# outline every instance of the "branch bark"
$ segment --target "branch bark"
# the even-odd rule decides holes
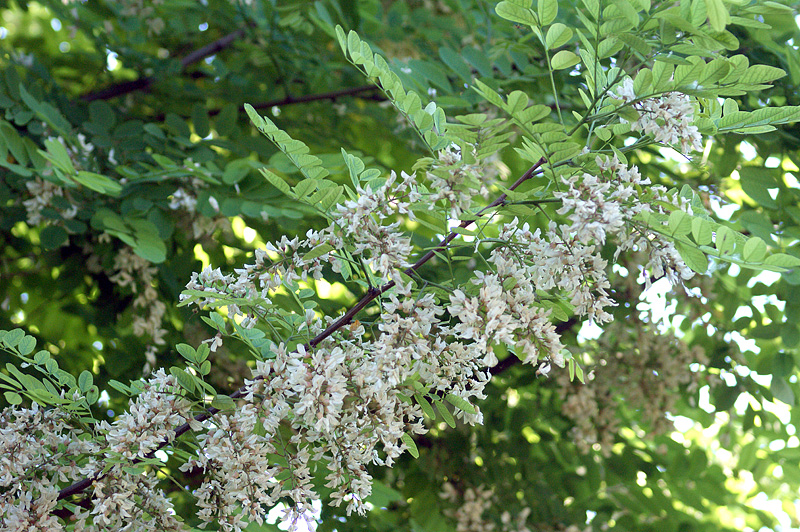
[[[109,99],[147,88],[157,81],[157,77],[147,76],[136,80],[118,83],[96,92],[89,93],[81,97],[82,101],[89,102],[96,100],[104,100]],[[245,35],[246,29],[241,28],[226,35],[217,40],[191,52],[182,58],[180,62],[183,70],[192,64],[200,61],[226,48]]]
[[[284,98],[251,105],[256,109],[263,109],[278,106],[278,107],[287,105],[304,103],[323,100],[335,100],[342,97],[351,96],[358,96],[363,99],[368,99],[376,101],[385,101],[388,99],[381,94],[374,94],[359,96],[363,93],[377,91],[378,87],[374,85],[367,85],[345,89],[323,93],[306,95],[295,97],[290,95]],[[215,110],[211,112],[212,115],[220,112]]]
[[[351,323],[357,314],[378,297],[395,286],[394,280],[379,287],[373,287],[352,307],[341,317],[306,344],[307,349],[313,348],[340,328]],[[404,272],[409,275],[415,272],[432,258],[436,252],[445,250],[451,241],[459,235],[453,230],[437,246],[426,253]],[[85,478],[61,490],[56,500],[61,500],[82,492],[91,486],[94,481],[104,477],[104,473]],[[504,193],[491,203],[482,209],[470,220],[464,220],[460,223],[459,228],[466,228],[472,224],[487,211],[505,202],[508,194]],[[508,189],[512,191],[536,174],[536,173],[546,161],[542,158],[530,168],[513,184]],[[202,422],[221,412],[218,408],[211,407],[194,417],[195,421]],[[190,430],[189,424],[185,423],[175,429],[175,435],[173,441]],[[148,459],[153,457],[157,451],[170,444],[171,441],[164,440],[143,458]],[[243,386],[229,396],[233,399],[239,399],[247,393],[247,387]],[[66,509],[58,509],[53,514],[63,518],[67,518],[72,514]],[[87,499],[83,499],[77,504],[84,505]],[[136,464],[142,460],[134,460],[131,464]],[[506,359],[499,364],[506,363]]]

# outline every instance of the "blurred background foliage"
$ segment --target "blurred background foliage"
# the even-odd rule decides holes
[[[476,112],[498,115],[470,86],[477,79],[505,93],[521,88],[536,102],[555,107],[544,57],[529,29],[498,18],[493,1],[475,0],[321,0],[317,1],[217,0],[9,1],[0,12],[0,328],[24,327],[74,375],[90,368],[96,385],[108,392],[106,417],[125,406],[107,381],[136,379],[151,368],[176,364],[175,342],[199,343],[215,334],[195,315],[175,303],[190,274],[209,264],[231,269],[246,261],[256,246],[325,224],[306,207],[290,202],[255,171],[262,162],[291,181],[299,174],[250,124],[241,106],[249,102],[297,139],[302,139],[343,184],[348,178],[340,147],[385,171],[408,170],[425,151],[412,130],[374,87],[344,60],[331,26],[353,29],[386,57],[407,87],[428,95],[451,116]],[[786,530],[799,528],[800,444],[796,404],[800,309],[800,270],[782,274],[759,273],[720,263],[687,292],[659,283],[644,296],[623,256],[616,266],[617,325],[604,332],[569,321],[560,326],[573,351],[597,377],[596,391],[581,391],[563,375],[537,379],[532,368],[501,362],[483,405],[485,424],[477,428],[437,426],[417,441],[421,458],[404,457],[395,468],[376,472],[374,510],[365,517],[349,517],[323,506],[319,530],[516,530],[521,515],[531,531],[596,530]],[[704,153],[690,162],[655,146],[628,155],[656,183],[694,186],[717,219],[800,257],[800,126],[790,125],[754,137],[728,136],[709,139]],[[771,4],[749,24],[728,27],[750,62],[780,67],[788,73],[771,88],[735,98],[743,110],[772,105],[800,105],[800,32],[792,3],[740,1],[740,5]],[[230,343],[213,355],[212,383],[221,391],[234,391],[249,374],[247,356]],[[578,105],[581,79],[566,69],[555,77],[562,111]],[[354,297],[333,277],[318,310],[334,316]],[[499,150],[496,167],[501,176],[516,179],[528,166],[509,146]],[[685,353],[695,353],[690,381],[665,378]],[[666,395],[671,395],[667,419],[647,413],[646,398]],[[558,21],[575,28],[580,1],[561,0]],[[430,246],[436,232],[414,225],[416,244]],[[66,173],[80,171],[74,184],[54,191],[59,170]],[[177,507],[190,508],[190,496],[173,486]],[[475,266],[465,260],[452,262],[457,277]],[[193,486],[192,474],[173,471],[180,485]],[[636,367],[613,362],[631,353]],[[61,137],[63,154],[45,141]],[[646,403],[628,401],[634,389]],[[466,257],[473,252],[468,246],[454,253]],[[436,281],[436,264],[425,272]]]

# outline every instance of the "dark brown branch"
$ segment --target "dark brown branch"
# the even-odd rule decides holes
[[[379,89],[374,85],[368,85],[323,93],[300,96],[295,97],[290,95],[284,98],[251,105],[256,109],[263,109],[278,106],[278,107],[287,105],[304,103],[322,100],[335,100],[342,97],[349,96],[355,96],[367,92],[377,91]],[[381,94],[360,95],[360,99],[368,99],[378,101],[385,101],[388,99]],[[216,115],[219,111],[215,110],[210,113]]]
[[[306,348],[313,348],[340,328],[349,324],[359,312],[378,297],[396,285],[393,280],[377,288],[373,287],[351,308],[340,318],[306,344]],[[405,271],[406,275],[411,275],[432,258],[436,252],[445,250],[450,242],[458,236],[458,232],[452,231],[442,241],[439,245],[430,250]],[[103,473],[86,478],[60,490],[57,500],[61,500],[85,491],[96,480],[103,478]],[[464,220],[460,223],[459,228],[466,228],[474,222],[487,211],[505,202],[508,194],[504,193],[490,204],[482,209],[470,220]],[[531,178],[546,161],[542,157],[535,165],[530,168],[513,184],[508,189],[512,191]],[[217,408],[211,407],[193,418],[198,422],[203,422],[221,411]],[[175,429],[175,434],[173,441],[190,430],[190,425],[186,423]],[[163,440],[157,447],[145,455],[144,459],[152,458],[156,451],[168,445],[171,441]],[[247,394],[247,387],[243,386],[228,397],[238,399]],[[65,509],[58,509],[53,514],[63,518],[68,518],[72,513]],[[132,460],[133,465],[142,460]]]
[[[251,105],[256,109],[267,109],[277,106],[279,107],[288,105],[306,103],[316,101],[329,100],[334,101],[340,98],[347,97],[357,97],[363,100],[382,101],[387,101],[386,97],[379,93],[373,93],[379,88],[373,85],[366,85],[348,89],[344,89],[322,93],[299,96],[295,97],[291,95],[283,98],[259,103]],[[212,109],[207,113],[211,117],[215,116],[221,113],[222,109]],[[158,114],[151,119],[158,122],[165,120],[165,114]],[[240,106],[239,111],[244,113],[244,108]]]
[[[147,88],[157,81],[157,78],[150,76],[140,78],[136,80],[118,83],[96,92],[89,93],[81,97],[82,101],[89,102],[96,100],[104,100],[127,94],[138,90],[142,90]],[[219,39],[200,48],[190,53],[181,59],[182,70],[193,64],[226,48],[245,35],[245,27],[223,36]]]

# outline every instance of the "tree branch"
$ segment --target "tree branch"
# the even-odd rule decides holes
[[[375,299],[395,286],[394,280],[379,287],[373,287],[352,307],[341,317],[316,336],[306,344],[306,348],[313,348],[340,328],[349,324],[359,312]],[[458,232],[452,231],[442,240],[440,244],[426,253],[410,267],[405,270],[406,275],[411,275],[432,258],[436,252],[446,249],[449,243],[458,236]],[[84,491],[96,480],[102,479],[106,475],[99,473],[93,476],[86,478],[60,490],[57,500],[61,500]],[[487,211],[505,202],[508,194],[504,193],[491,203],[482,209],[470,220],[464,220],[459,224],[459,228],[465,228],[472,224]],[[175,434],[173,440],[164,440],[154,449],[145,455],[143,459],[151,459],[155,453],[190,430],[189,422],[175,428]],[[547,160],[542,158],[530,168],[513,184],[508,188],[511,192],[534,175]],[[194,417],[195,422],[203,422],[221,411],[217,408],[211,407]],[[228,397],[238,399],[247,393],[248,388],[244,385]],[[72,514],[66,508],[53,511],[55,515],[66,519]],[[141,459],[135,459],[132,464],[140,463]],[[83,505],[84,499],[78,505]]]
[[[101,90],[83,95],[80,99],[86,102],[90,102],[96,100],[104,100],[127,94],[135,91],[145,89],[157,81],[157,77],[147,76],[136,80],[118,83]],[[207,57],[219,52],[229,46],[238,39],[245,35],[246,29],[241,28],[224,36],[217,40],[191,52],[180,60],[182,69],[183,70],[192,64],[202,60]]]
[[[270,108],[276,106],[282,106],[322,100],[335,100],[341,97],[348,96],[355,96],[365,92],[377,91],[378,87],[374,85],[367,85],[323,93],[307,95],[295,97],[290,95],[284,98],[251,105],[256,109],[261,109]],[[363,99],[369,99],[377,101],[385,101],[388,99],[381,94],[374,94],[359,97]],[[219,114],[218,109],[210,113],[213,114]]]

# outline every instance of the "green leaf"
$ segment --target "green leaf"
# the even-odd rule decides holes
[[[547,49],[553,49],[564,45],[572,38],[573,30],[564,24],[560,23],[555,23],[548,29],[545,40],[545,45]]]
[[[43,248],[47,250],[51,250],[56,249],[67,243],[69,238],[67,231],[62,226],[51,225],[42,229],[40,233],[40,241]]]
[[[474,89],[482,96],[488,101],[498,107],[503,108],[505,104],[499,94],[490,87],[478,79],[476,79]]]
[[[540,25],[536,15],[532,9],[523,7],[512,1],[500,1],[495,8],[497,15],[509,21],[534,27],[538,27]]]
[[[197,362],[195,349],[190,345],[184,343],[180,343],[175,346],[179,354],[188,361],[192,363],[196,363]]]
[[[779,189],[779,186],[774,169],[749,166],[743,166],[739,171],[742,190],[754,200],[760,204],[770,208],[777,207],[777,202],[772,196],[770,192],[775,189]]]
[[[420,393],[417,393],[413,395],[415,399],[422,409],[424,413],[427,417],[431,419],[435,419],[435,413],[430,403],[425,396]]]
[[[715,83],[725,78],[731,70],[731,64],[726,60],[721,58],[717,58],[708,63],[704,68],[701,77],[697,82],[701,85],[706,86],[710,84]]]
[[[721,32],[725,30],[725,26],[730,22],[730,15],[725,6],[722,0],[706,0],[706,3],[709,21],[714,31]]]
[[[326,242],[315,247],[303,256],[303,261],[310,261],[319,257],[336,249],[330,244]]]
[[[85,171],[80,171],[72,177],[75,181],[97,192],[108,195],[116,196],[121,192],[122,186],[117,182],[105,176],[96,173]]]
[[[44,141],[47,152],[40,152],[51,161],[51,162],[65,173],[72,176],[76,171],[69,155],[64,145],[56,140],[52,139],[48,139]]]
[[[199,137],[204,138],[208,136],[210,132],[209,116],[207,110],[202,106],[196,103],[192,108],[191,114],[195,132]]]
[[[467,82],[471,82],[472,77],[472,73],[470,68],[461,56],[461,55],[449,48],[445,47],[439,47],[439,58],[462,79]]]
[[[442,401],[435,401],[436,407],[442,417],[445,421],[451,428],[455,428],[456,425],[455,420],[452,414],[447,407]]]
[[[648,93],[652,84],[653,78],[652,71],[648,69],[641,69],[635,77],[633,86],[634,94],[644,94]]]
[[[318,185],[318,181],[315,179],[306,179],[297,184],[293,189],[295,194],[298,199],[301,199],[315,191]]]
[[[507,97],[507,105],[504,109],[510,114],[515,114],[523,110],[527,107],[529,100],[528,95],[521,91],[514,91]]]
[[[239,182],[247,176],[254,165],[254,163],[246,159],[238,159],[227,164],[223,173],[222,180],[225,184],[231,185]]]
[[[727,113],[719,120],[718,125],[720,131],[729,131],[745,133],[753,133],[751,128],[755,128],[766,125],[776,125],[797,122],[800,118],[800,106],[787,106],[783,107],[766,107],[752,112],[738,111]]]
[[[703,274],[708,270],[708,261],[706,255],[701,251],[695,247],[676,240],[675,246],[681,257],[689,268],[698,273]]]
[[[614,5],[619,11],[622,16],[627,22],[630,26],[628,27],[634,27],[638,26],[639,22],[639,16],[638,12],[631,3],[626,0],[614,0]]]
[[[770,388],[771,392],[775,398],[793,407],[795,403],[795,394],[787,382],[782,378],[773,376]]]
[[[558,12],[558,0],[538,0],[538,14],[541,25],[544,26],[551,24],[557,16]]]
[[[201,343],[199,347],[197,348],[195,358],[195,363],[199,363],[206,360],[210,354],[210,348],[208,343]],[[216,312],[212,312],[212,316],[217,316],[222,323],[221,328],[217,322],[213,320],[216,326],[217,330],[224,333],[225,329],[224,325],[224,321],[222,321],[222,316]]]
[[[45,350],[39,350],[34,356],[34,363],[41,365],[45,364],[50,358],[50,353]]]
[[[16,347],[23,339],[25,336],[24,330],[17,328],[10,331],[6,332],[2,339],[3,342],[7,347],[12,348]]]
[[[712,239],[712,231],[711,224],[706,220],[699,218],[693,218],[691,222],[692,224],[692,235],[695,242],[699,245],[707,245],[711,243]]]
[[[491,78],[494,74],[491,61],[482,50],[467,45],[462,51],[462,57],[478,71],[483,76]]]
[[[469,414],[477,414],[477,409],[470,402],[463,398],[459,396],[450,393],[445,396],[446,400],[456,407],[465,412]]]
[[[721,255],[730,255],[734,250],[736,245],[734,232],[726,226],[721,226],[717,228],[715,242],[715,247]]]
[[[3,392],[7,402],[11,405],[18,405],[22,403],[22,397],[18,393],[11,391]]]
[[[612,36],[621,41],[630,48],[643,56],[648,56],[652,51],[652,47],[642,38],[637,35],[629,33],[621,32]]]
[[[659,91],[664,90],[672,86],[672,79],[674,71],[674,65],[661,61],[656,61],[653,66],[652,70],[653,74],[652,89],[654,91]]]
[[[600,17],[600,5],[599,0],[582,0],[582,2],[588,11],[589,15],[596,20]]]
[[[792,356],[786,353],[778,353],[773,360],[773,366],[772,375],[778,378],[782,378],[790,376],[794,367],[794,360]]]
[[[294,194],[291,190],[288,184],[280,177],[265,168],[259,168],[259,170],[270,183],[283,193],[291,198],[295,198]]]
[[[346,55],[347,53],[347,40],[346,35],[342,26],[337,24],[335,28],[337,39],[343,54]]]
[[[91,372],[85,370],[81,372],[78,378],[78,386],[81,391],[85,393],[92,387],[93,383],[93,376]]]
[[[108,385],[114,389],[126,395],[130,396],[132,393],[132,389],[128,386],[116,380],[111,379],[113,380],[109,380]]]
[[[59,111],[52,104],[45,102],[38,102],[26,89],[24,85],[19,84],[19,90],[20,96],[24,103],[41,119],[48,123],[59,134],[65,137],[68,135],[71,128],[69,123]]]
[[[675,210],[669,215],[668,225],[671,235],[675,237],[683,236],[689,234],[692,228],[692,217],[683,211],[679,210]]]
[[[31,353],[35,348],[36,344],[36,340],[34,337],[26,335],[20,341],[17,346],[17,348],[21,355],[25,356]]]
[[[195,393],[196,389],[195,382],[195,378],[184,370],[180,368],[174,366],[170,368],[170,372],[176,379],[180,387],[186,390],[191,393]]]
[[[782,69],[766,65],[754,65],[749,67],[739,79],[739,83],[746,84],[759,84],[768,83],[786,76],[786,72]]]
[[[561,50],[554,55],[551,60],[551,63],[553,70],[562,70],[574,66],[580,62],[580,58],[574,53],[568,50]]]
[[[404,432],[401,437],[401,439],[406,446],[410,454],[415,458],[419,458],[419,452],[415,443],[412,438],[409,434]]]
[[[748,262],[759,262],[766,256],[767,250],[767,245],[760,237],[751,237],[746,242],[743,249],[743,259]]]
[[[343,193],[343,189],[340,185],[335,187],[327,188],[319,190],[309,198],[308,203],[312,205],[318,204],[320,209],[327,212],[330,207],[338,202]]]
[[[221,411],[230,411],[235,410],[236,406],[234,400],[230,397],[226,395],[218,395],[214,397],[211,403],[211,406]]]
[[[782,253],[775,253],[765,258],[764,263],[765,265],[788,269],[797,268],[800,264],[800,259],[790,255]]]
[[[235,130],[238,117],[238,109],[236,105],[230,103],[223,106],[220,112],[216,117],[214,121],[215,129],[220,136],[230,136]]]
[[[159,238],[157,234],[138,232],[135,236],[135,244],[132,246],[135,253],[146,260],[155,264],[158,264],[166,260],[166,246],[163,240]]]

